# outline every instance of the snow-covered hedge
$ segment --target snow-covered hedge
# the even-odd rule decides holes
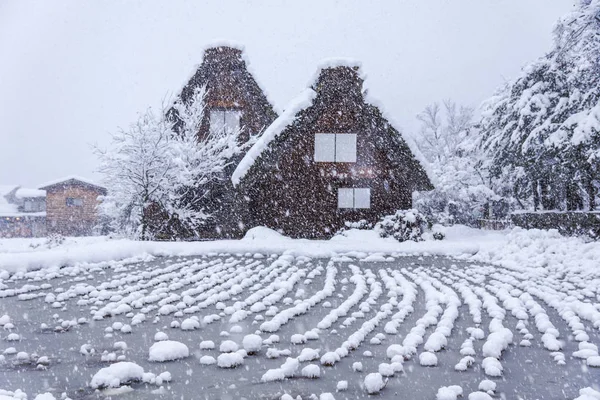
[[[392,237],[401,242],[409,240],[418,241],[423,241],[423,236],[428,224],[425,216],[416,209],[412,209],[410,210],[398,210],[395,214],[386,216],[381,219],[381,221],[376,224],[375,229],[381,237]]]

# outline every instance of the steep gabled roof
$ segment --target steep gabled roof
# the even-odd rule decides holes
[[[206,88],[207,92],[205,100],[211,107],[234,108],[244,109],[248,115],[243,127],[251,132],[242,132],[243,142],[249,139],[251,135],[257,135],[269,125],[278,115],[264,90],[258,83],[250,68],[242,46],[228,42],[220,42],[208,47],[204,50],[202,63],[196,67],[194,73],[176,96],[175,102],[181,101],[185,103],[191,99],[197,89]],[[177,111],[173,108],[167,113],[174,122],[178,120]]]
[[[381,125],[385,126],[390,133],[385,141],[375,141],[374,145],[386,153],[388,158],[393,165],[401,165],[412,159],[414,166],[412,173],[417,176],[419,184],[414,190],[432,190],[433,175],[429,170],[429,165],[418,149],[411,137],[403,136],[401,132],[393,126],[392,122],[379,103],[370,96],[362,88],[365,77],[357,61],[342,59],[333,59],[322,62],[314,77],[309,88],[302,92],[273,123],[247,153],[238,165],[232,176],[232,183],[236,186],[243,180],[265,155],[274,150],[277,144],[284,140],[286,130],[301,120],[313,105],[314,100],[319,96],[327,97],[334,96],[338,92],[345,96],[353,97],[353,101],[359,101],[363,103],[363,108],[380,119]]]
[[[18,205],[10,203],[9,200],[10,196],[15,194],[14,193],[18,190],[19,186],[17,185],[0,185],[0,216],[10,216],[18,214]]]
[[[312,89],[306,89],[288,105],[284,112],[264,131],[262,135],[257,141],[249,150],[240,162],[232,175],[231,179],[234,186],[238,185],[240,181],[247,173],[264,151],[268,148],[272,141],[278,137],[287,127],[293,123],[298,113],[303,110],[311,106],[313,101],[316,96],[316,92]]]
[[[56,188],[74,185],[83,186],[91,188],[96,190],[106,195],[107,190],[102,186],[98,185],[91,180],[82,177],[76,176],[68,176],[66,177],[47,182],[39,186],[39,190],[50,190]]]

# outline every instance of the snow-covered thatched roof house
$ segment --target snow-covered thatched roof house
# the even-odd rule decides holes
[[[321,67],[312,86],[303,92],[267,130],[241,161],[232,177],[232,181],[248,201],[254,225],[264,225],[295,237],[328,237],[344,226],[345,222],[365,219],[373,222],[383,216],[412,206],[412,192],[430,190],[434,188],[423,165],[418,150],[395,128],[363,90],[364,78],[357,63],[344,60],[332,60]]]
[[[239,151],[231,155],[223,180],[214,183],[203,200],[202,209],[212,217],[200,234],[203,238],[240,237],[245,233],[245,223],[248,219],[247,203],[239,199],[229,178],[246,152],[268,126],[277,118],[277,114],[262,88],[249,70],[249,63],[245,56],[242,46],[228,42],[224,42],[211,45],[205,49],[202,62],[177,96],[176,101],[190,102],[198,89],[206,89],[204,100],[204,117],[198,133],[200,138],[217,131],[230,132],[239,132],[238,139]],[[172,108],[167,115],[177,123],[178,117],[176,109]]]
[[[249,70],[249,64],[244,52],[243,46],[228,42],[213,44],[205,49],[202,62],[177,96],[177,101],[189,102],[197,89],[206,88],[205,107],[205,119],[200,129],[199,135],[208,133],[212,129],[219,128],[229,128],[233,131],[240,129],[239,143],[243,144],[266,129],[277,116],[271,103],[253,75]],[[171,116],[177,118],[175,114]]]

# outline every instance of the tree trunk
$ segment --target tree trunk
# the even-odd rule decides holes
[[[535,179],[532,183],[533,200],[534,204],[534,211],[538,211],[540,207],[539,185],[539,183]]]

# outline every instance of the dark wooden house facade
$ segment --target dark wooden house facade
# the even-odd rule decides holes
[[[212,216],[202,230],[196,233],[201,239],[242,237],[248,228],[245,224],[249,219],[248,203],[238,196],[231,182],[231,175],[251,145],[270,124],[277,118],[277,114],[261,88],[250,72],[242,49],[231,45],[219,45],[205,50],[202,62],[177,97],[177,101],[189,102],[198,88],[206,88],[204,120],[198,133],[199,137],[206,135],[212,130],[230,129],[234,131],[239,129],[238,142],[242,150],[232,157],[223,175],[222,179],[211,184],[209,195],[202,204],[205,211]],[[169,116],[177,123],[177,113],[172,109]]]
[[[348,221],[368,220],[372,222],[399,209],[412,208],[412,192],[434,189],[423,167],[400,133],[384,117],[380,109],[366,101],[362,78],[358,66],[342,64],[323,68],[312,87],[303,94],[304,99],[284,112],[269,128],[242,161],[234,174],[233,181],[240,192],[239,196],[248,202],[252,226],[264,225],[291,237],[320,238],[330,237]]]

